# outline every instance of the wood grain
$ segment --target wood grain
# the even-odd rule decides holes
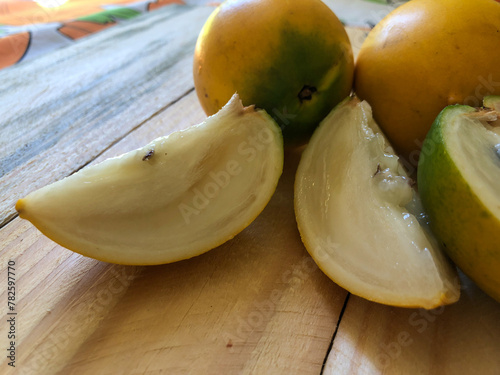
[[[375,304],[355,296],[350,297],[325,367],[324,375],[351,374],[441,374],[445,375],[464,374],[482,374],[493,375],[499,373],[500,365],[499,351],[500,347],[500,305],[481,291],[467,278],[461,273],[462,293],[461,298],[456,304],[427,311],[422,309],[405,309]]]
[[[308,255],[299,238],[293,210],[293,182],[300,151],[287,153],[284,174],[270,203],[254,223],[229,242],[201,256],[174,264],[150,267],[131,267],[108,264],[80,256],[53,243],[27,222],[15,217],[12,205],[21,195],[74,172],[83,166],[138,148],[155,138],[200,122],[205,118],[194,93],[191,72],[192,51],[197,34],[212,8],[173,6],[109,29],[74,45],[41,58],[0,72],[0,95],[2,122],[0,133],[0,273],[5,276],[7,262],[15,259],[17,288],[17,368],[10,368],[5,357],[0,360],[0,374],[93,374],[320,374],[326,359],[323,374],[498,374],[500,342],[500,305],[481,292],[464,276],[461,302],[440,310],[429,311],[388,307],[351,296],[324,276]],[[7,344],[7,292],[0,288],[0,342]],[[356,55],[367,30],[347,29]]]
[[[19,316],[23,317],[23,328],[19,333],[19,367],[28,374],[101,374],[168,373],[241,374],[298,372],[302,374],[319,374],[347,293],[327,279],[311,260],[301,243],[296,227],[292,201],[294,173],[300,154],[288,154],[286,167],[277,191],[266,209],[253,224],[228,243],[202,256],[174,264],[154,267],[126,267],[107,264],[79,256],[53,243],[17,217],[0,231],[4,259],[15,259],[19,266],[19,285],[26,285],[27,289],[20,289]],[[205,117],[193,92],[158,114],[103,154],[100,159],[117,155],[146,143],[160,135],[188,126]],[[1,326],[0,337],[6,336],[6,326]]]
[[[51,53],[33,61],[17,65],[0,71],[0,117],[2,122],[0,128],[0,226],[15,216],[14,202],[29,192],[59,179],[84,166],[110,145],[120,139],[156,113],[177,100],[193,88],[192,57],[197,36],[212,7],[192,7],[173,5],[134,19],[89,37],[69,47]]]

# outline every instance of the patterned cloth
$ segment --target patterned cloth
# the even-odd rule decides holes
[[[29,60],[49,51],[71,44],[84,37],[130,19],[142,13],[153,11],[161,7],[173,4],[179,4],[195,6],[215,6],[220,3],[206,0],[47,0],[0,0],[0,69],[13,65],[20,62]],[[382,18],[395,7],[399,5],[404,1],[384,0],[323,0],[347,26],[373,27]]]

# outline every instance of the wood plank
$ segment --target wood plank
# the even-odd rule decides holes
[[[355,296],[350,297],[325,367],[324,375],[377,374],[440,374],[444,375],[467,374],[495,375],[499,373],[500,365],[500,304],[482,292],[467,278],[461,273],[462,291],[461,299],[455,304],[428,311],[421,309],[407,309],[385,306],[367,301]]]
[[[500,305],[477,288],[468,278],[461,274],[462,294],[460,301],[453,305],[427,312],[421,309],[405,309],[381,305],[350,295],[323,372],[324,375],[379,374],[498,374],[500,367],[500,323]],[[356,57],[369,30],[346,28]]]
[[[0,71],[0,119],[0,227],[15,216],[14,202],[29,192],[61,178],[78,169],[96,157],[101,151],[120,139],[156,113],[177,100],[193,88],[192,71],[192,57],[198,33],[213,8],[172,5],[144,15],[91,36],[75,44],[31,61]]]
[[[347,293],[327,279],[309,257],[300,241],[293,210],[293,180],[300,153],[292,153],[287,156],[286,167],[278,188],[269,205],[253,224],[229,242],[199,257],[168,265],[149,267],[126,267],[107,264],[79,256],[55,244],[40,234],[29,224],[17,218],[0,230],[0,241],[3,273],[8,259],[15,259],[19,267],[19,367],[28,374],[87,374],[176,373],[230,374],[283,373],[319,374]],[[157,137],[198,122],[205,117],[199,105],[195,93],[191,93],[155,116],[104,153],[94,162],[123,153],[146,143]],[[5,337],[7,327],[0,324],[0,337]],[[4,358],[0,366],[7,368]]]
[[[23,369],[32,369],[32,373],[39,374],[44,372],[51,373],[73,355],[75,350],[93,331],[96,322],[101,319],[114,304],[109,303],[99,304],[99,293],[105,293],[107,289],[90,292],[85,289],[78,289],[86,274],[97,268],[98,272],[94,272],[92,277],[86,281],[88,290],[94,289],[92,278],[97,277],[101,279],[100,284],[113,286],[116,282],[127,285],[129,276],[141,271],[142,267],[125,267],[110,265],[79,256],[57,245],[43,236],[29,223],[18,218],[0,230],[0,263],[3,273],[8,260],[15,260],[17,265],[16,273],[21,297],[18,307],[23,316],[22,324],[19,328],[20,350],[26,354],[21,360]],[[146,132],[135,132],[95,159],[92,164],[141,146],[164,133],[182,129],[203,119],[204,115],[199,108],[195,111],[182,105],[182,101],[176,108],[175,117],[169,111],[162,116],[158,116]],[[99,314],[95,317],[91,314],[85,321],[89,325],[78,335],[67,334],[68,328],[81,324],[68,318],[74,313],[74,309],[67,305],[74,305],[83,310],[94,312],[97,305]],[[0,336],[7,336],[7,326],[0,326]],[[62,345],[66,346],[63,351],[53,349]],[[6,292],[2,291],[1,297],[6,301]],[[66,342],[69,338],[73,346],[69,348]],[[119,296],[113,293],[114,301]],[[194,104],[193,98],[188,104]],[[55,326],[54,319],[58,322]]]
[[[199,257],[168,265],[149,267],[128,267],[108,264],[77,255],[55,244],[43,236],[30,224],[17,218],[0,229],[0,272],[5,273],[8,260],[15,260],[18,291],[18,368],[24,374],[193,374],[319,374],[337,324],[347,293],[332,282],[315,266],[302,245],[297,231],[293,209],[293,180],[300,153],[288,153],[284,174],[270,204],[251,226],[227,243]],[[75,114],[62,108],[45,109],[43,105],[59,99],[66,108],[69,102],[52,90],[47,98],[29,97],[42,112],[43,121],[34,118],[33,129],[26,137],[34,140],[52,131],[69,117],[61,136],[47,151],[27,150],[33,155],[16,170],[19,175],[2,176],[0,183],[3,199],[6,180],[27,178],[28,191],[68,174],[89,162],[94,163],[144,145],[155,138],[200,122],[204,117],[192,87],[190,56],[185,47],[196,39],[188,39],[185,44],[172,42],[179,52],[179,60],[162,70],[165,81],[149,82],[142,63],[122,50],[130,65],[130,71],[119,66],[110,72],[110,81],[90,71],[97,97],[109,105],[110,113],[99,112],[98,100],[80,87],[75,88]],[[345,374],[468,373],[497,374],[499,367],[500,307],[465,278],[462,298],[457,304],[432,311],[388,307],[350,296],[324,370],[323,374]],[[157,22],[174,22],[184,34],[184,23],[195,18],[199,28],[211,9],[167,8]],[[120,72],[139,73],[145,89],[129,97],[120,82]],[[142,33],[147,45],[162,39],[146,31],[159,26],[143,18],[133,33]],[[367,31],[347,29],[356,54]],[[60,51],[55,65],[64,66],[72,57],[72,53]],[[35,84],[37,88],[66,87],[64,82],[51,82]],[[3,358],[0,365],[6,375],[16,373]],[[115,62],[103,57],[87,58],[90,65],[102,59],[112,66]],[[148,61],[161,66],[161,57],[151,53]],[[21,134],[8,133],[12,141],[22,144]],[[7,337],[8,325],[0,326],[0,337]],[[50,124],[50,111],[59,111],[54,124]],[[103,34],[101,41],[111,47],[110,37]],[[7,318],[5,307],[1,310],[0,319],[5,322]],[[134,85],[133,77],[122,77],[129,85]],[[127,38],[122,29],[115,38]],[[6,291],[0,290],[2,301],[6,301]],[[40,64],[50,69],[50,60]],[[80,141],[72,148],[72,137]],[[91,125],[83,123],[86,118],[92,119]],[[113,89],[117,84],[123,92]]]

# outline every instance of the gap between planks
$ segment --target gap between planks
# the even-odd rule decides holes
[[[348,292],[345,298],[343,306],[341,311],[334,331],[332,337],[331,341],[326,353],[322,366],[320,373],[320,375],[324,375],[325,367],[327,363],[330,353],[334,345],[334,343],[337,333],[338,333],[341,322],[348,304],[351,293]]]

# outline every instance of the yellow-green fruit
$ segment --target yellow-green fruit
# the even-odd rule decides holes
[[[395,148],[414,166],[422,143],[435,118],[445,106],[453,104],[480,106],[484,95],[500,95],[500,18],[500,3],[494,0],[413,0],[399,7],[382,20],[370,33],[361,48],[356,64],[354,85],[356,93],[371,104],[375,118]]]
[[[215,113],[237,91],[245,106],[253,104],[266,110],[280,125],[287,144],[302,143],[307,140],[314,129],[335,105],[350,94],[352,86],[354,64],[351,45],[343,26],[334,13],[320,0],[228,0],[218,7],[206,22],[199,36],[195,50],[193,71],[196,90],[202,107],[208,115]]]
[[[500,111],[500,96],[495,100],[497,110],[489,109],[478,109],[462,105],[447,106],[440,114],[435,121],[424,143],[418,167],[418,187],[425,210],[428,215],[431,227],[436,236],[442,241],[449,256],[476,284],[495,299],[500,301]],[[494,108],[491,97],[489,98],[490,106]]]
[[[275,191],[283,166],[283,149],[282,136],[274,121],[264,111],[242,106],[239,97],[235,96],[215,115],[208,118],[202,123],[157,139],[143,147],[85,168],[63,179],[33,192],[17,202],[16,208],[21,218],[29,220],[45,235],[62,246],[86,256],[108,262],[129,265],[149,265],[169,263],[197,256],[229,240],[249,225],[265,207]]]

